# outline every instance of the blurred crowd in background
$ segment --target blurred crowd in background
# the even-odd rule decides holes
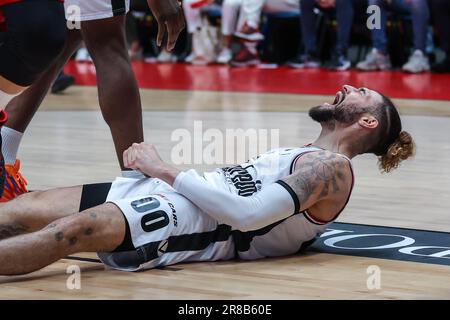
[[[331,70],[344,71],[353,68],[363,71],[388,70],[395,69],[410,73],[434,72],[439,73],[450,73],[450,1],[446,0],[183,0],[182,4],[186,20],[186,29],[180,37],[174,50],[169,52],[156,46],[157,24],[146,4],[146,0],[131,0],[131,9],[127,17],[127,34],[130,58],[151,63],[170,63],[181,62],[198,65],[217,64],[226,64],[237,67],[252,66],[269,68],[284,65],[294,68],[327,68]],[[86,48],[80,48],[74,58],[78,61],[91,61]]]

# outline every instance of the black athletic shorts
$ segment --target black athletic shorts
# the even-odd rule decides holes
[[[66,41],[67,31],[64,10],[64,5],[60,2],[53,0],[28,0],[20,2],[8,4],[0,7],[0,20],[4,21],[0,31],[0,75],[17,85],[25,87],[29,86],[36,81],[54,60],[62,50]]]

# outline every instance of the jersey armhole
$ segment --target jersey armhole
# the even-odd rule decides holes
[[[321,149],[317,150],[312,150],[301,153],[296,156],[292,162],[290,167],[289,174],[292,174],[294,171],[297,161],[303,156],[310,153],[317,152],[321,151]]]
[[[288,191],[288,192],[291,196],[293,200],[295,209],[294,210],[294,214],[298,214],[300,209],[300,202],[297,195],[291,187],[285,182],[281,180],[276,181],[276,183],[280,185]]]
[[[329,221],[324,221],[316,218],[306,209],[301,212],[305,217],[309,221],[314,224],[319,225],[324,225],[332,222],[336,220],[346,207],[350,199],[354,186],[355,181],[353,168],[351,161],[348,157],[338,154],[346,160],[350,170],[352,181],[350,189],[346,200],[343,206],[333,218]],[[313,151],[308,151],[300,154],[296,156],[292,162],[290,169],[290,174],[293,174],[297,161],[304,155],[314,152],[321,151],[319,150],[311,150]],[[297,199],[299,198],[292,189],[286,184],[294,194]]]

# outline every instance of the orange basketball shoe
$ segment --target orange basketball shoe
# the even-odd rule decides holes
[[[6,202],[15,198],[22,194],[29,192],[26,187],[27,181],[23,177],[19,171],[20,169],[20,160],[16,160],[15,165],[5,164],[6,173],[5,178],[4,189],[2,197],[0,198],[0,202]]]

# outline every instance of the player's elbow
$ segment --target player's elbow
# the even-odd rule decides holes
[[[215,211],[213,216],[222,222],[230,226],[234,229],[245,232],[254,230],[261,226],[261,205],[252,197],[234,196],[236,197],[229,198],[225,205],[220,204],[211,211]]]
[[[236,229],[242,232],[247,232],[255,230],[255,228],[248,224],[244,223],[245,224],[241,224],[236,227]]]
[[[254,230],[258,228],[257,225],[256,215],[253,213],[248,213],[242,215],[238,218],[234,220],[231,226],[235,229],[240,230],[238,231],[246,232]]]

